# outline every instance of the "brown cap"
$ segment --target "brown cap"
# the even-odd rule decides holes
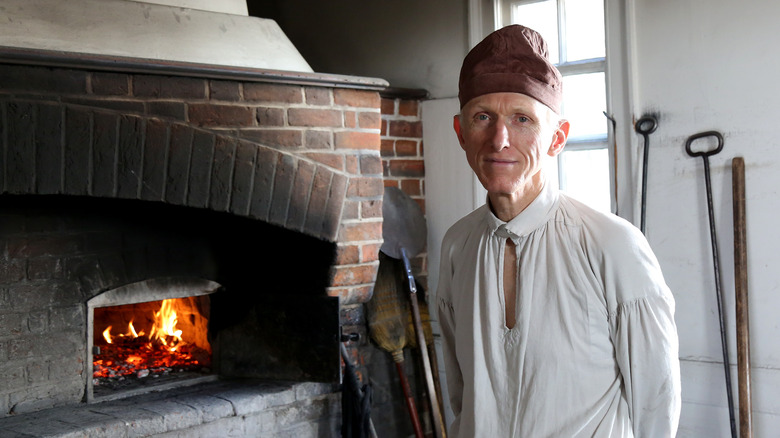
[[[474,97],[495,92],[515,92],[530,96],[552,109],[555,113],[560,114],[562,99],[562,85],[561,76],[556,68],[548,59],[547,44],[535,30],[519,25],[510,25],[494,32],[489,35],[471,50],[464,60],[460,73],[459,86],[459,97],[461,109]]]

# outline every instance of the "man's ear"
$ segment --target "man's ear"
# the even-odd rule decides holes
[[[561,153],[564,149],[569,132],[570,124],[568,120],[562,119],[558,122],[558,127],[554,132],[552,142],[548,151],[548,156],[554,157]]]
[[[460,146],[463,148],[465,142],[462,134],[461,119],[460,121],[461,118],[459,114],[458,114],[453,117],[453,127],[459,142]]]

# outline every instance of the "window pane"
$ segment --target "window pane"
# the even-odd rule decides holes
[[[603,0],[565,0],[564,7],[565,11],[566,49],[566,58],[568,62],[586,59],[605,57],[604,8]]]
[[[605,77],[603,72],[585,74],[565,76],[563,80],[564,97],[563,108],[563,117],[570,121],[571,125],[569,134],[569,138],[573,140],[607,136],[607,120],[604,114],[606,107],[606,92]]]
[[[511,23],[520,24],[539,32],[548,45],[550,61],[554,64],[559,63],[558,38],[557,3],[555,0],[547,0],[543,1],[530,3],[513,3],[511,6]]]
[[[592,149],[594,150],[571,151],[565,151],[558,157],[561,161],[562,175],[560,175],[561,189],[577,199],[594,208],[604,211],[611,211],[609,158],[607,149]]]

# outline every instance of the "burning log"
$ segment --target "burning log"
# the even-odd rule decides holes
[[[160,377],[176,373],[210,373],[211,357],[210,345],[203,349],[197,342],[191,343],[186,341],[187,337],[177,326],[178,320],[175,300],[162,300],[159,311],[153,312],[153,317],[138,314],[139,319],[149,319],[151,326],[148,336],[144,336],[145,330],[136,331],[132,318],[128,324],[127,333],[115,335],[111,333],[112,325],[108,325],[102,332],[102,338],[106,342],[98,345],[93,356],[93,385],[115,387],[124,385],[126,381]],[[193,319],[189,310],[184,310],[189,319]],[[205,330],[205,320],[200,329]],[[202,334],[195,333],[199,338],[203,338]]]

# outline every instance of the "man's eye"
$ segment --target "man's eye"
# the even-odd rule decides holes
[[[516,120],[521,123],[525,123],[529,121],[528,117],[522,116],[518,116],[517,115]]]
[[[476,120],[483,121],[489,120],[489,119],[488,115],[484,114],[479,114],[476,116]]]

